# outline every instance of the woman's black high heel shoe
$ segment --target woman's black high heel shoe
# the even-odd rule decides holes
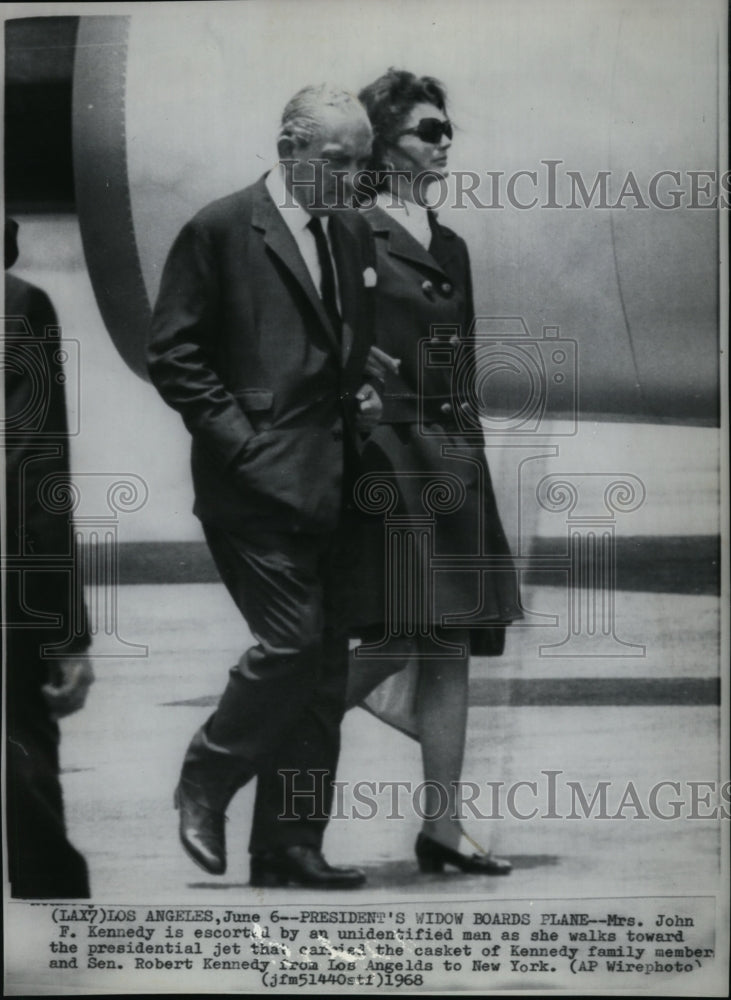
[[[445,864],[449,864],[468,874],[499,875],[508,875],[512,869],[511,863],[507,860],[495,857],[488,853],[478,853],[468,856],[445,846],[420,832],[416,842],[416,854],[419,868],[422,873],[437,873],[442,871]]]

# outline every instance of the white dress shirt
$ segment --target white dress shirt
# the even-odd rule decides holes
[[[378,206],[392,215],[427,251],[432,238],[432,234],[427,213],[427,209],[413,202],[398,200],[391,192],[380,192],[377,197]]]
[[[317,291],[321,296],[321,271],[315,238],[313,234],[307,227],[312,217],[287,191],[285,181],[284,169],[280,163],[267,174],[265,184],[270,195],[295,241]],[[336,297],[338,308],[341,311],[338,276],[330,242],[328,216],[321,216],[320,220],[328,242],[335,280]]]

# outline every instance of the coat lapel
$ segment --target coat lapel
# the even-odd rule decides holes
[[[375,233],[385,233],[388,238],[388,249],[389,253],[434,272],[443,282],[448,279],[443,269],[434,257],[397,221],[386,211],[377,206],[363,212],[371,225]]]
[[[329,320],[320,295],[315,287],[307,268],[291,233],[285,224],[277,207],[272,200],[262,180],[260,184],[259,199],[255,202],[252,218],[252,226],[263,232],[265,245],[276,255],[297,281],[313,307],[334,349],[340,354],[341,346]]]

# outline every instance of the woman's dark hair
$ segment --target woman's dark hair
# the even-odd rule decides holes
[[[407,71],[390,68],[386,73],[362,89],[358,96],[367,111],[374,134],[370,169],[375,175],[387,169],[386,147],[395,140],[414,106],[420,103],[430,103],[446,114],[446,92],[443,84],[437,79],[427,76],[419,77]],[[378,189],[385,187],[388,179],[374,176],[373,180]]]

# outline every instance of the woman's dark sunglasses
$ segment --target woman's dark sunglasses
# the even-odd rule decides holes
[[[422,118],[415,127],[404,130],[399,135],[414,134],[421,140],[427,143],[434,144],[438,144],[444,135],[451,140],[453,136],[453,130],[451,122],[447,119],[444,120],[435,118]]]

